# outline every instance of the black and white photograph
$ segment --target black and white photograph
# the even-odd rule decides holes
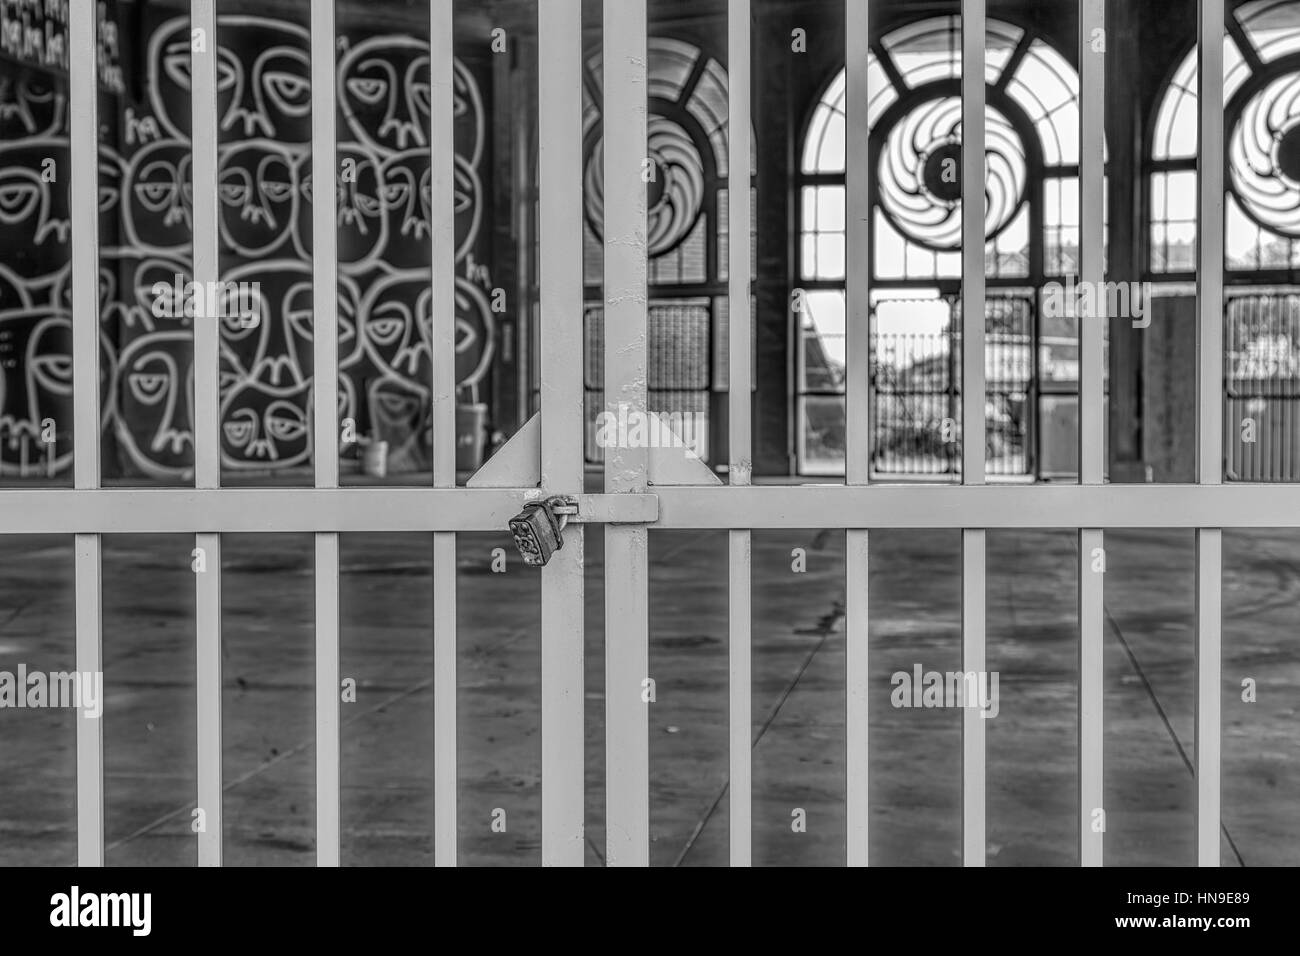
[[[0,0],[0,877],[42,888],[20,924],[146,937],[171,907],[157,893],[205,868],[886,867],[925,893],[990,894],[987,876],[907,877],[903,870],[1008,868],[1027,892],[1097,867],[1115,871],[1055,913],[1119,936],[1172,927],[1238,946],[1255,913],[1243,869],[1300,866],[1300,0]]]

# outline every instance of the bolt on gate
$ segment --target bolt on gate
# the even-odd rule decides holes
[[[985,442],[963,442],[960,486],[871,483],[870,291],[862,270],[848,269],[846,481],[836,485],[756,486],[751,483],[751,210],[746,189],[729,191],[729,469],[725,487],[704,465],[639,447],[606,451],[603,493],[584,494],[581,0],[539,1],[539,167],[541,410],[466,487],[456,487],[455,440],[452,0],[430,0],[434,475],[431,488],[339,488],[337,387],[336,196],[326,188],[314,196],[314,488],[307,490],[221,488],[218,441],[218,326],[195,323],[195,488],[103,489],[99,469],[96,35],[87,7],[76,9],[70,31],[76,484],[73,490],[0,490],[4,533],[75,533],[77,670],[101,671],[101,535],[131,532],[188,532],[207,559],[197,585],[197,802],[208,824],[197,839],[200,865],[222,864],[220,536],[232,532],[315,532],[317,863],[336,866],[340,861],[339,533],[421,531],[433,533],[436,863],[456,864],[456,533],[502,529],[527,504],[561,497],[567,504],[564,540],[541,569],[543,863],[583,864],[583,551],[585,524],[602,524],[605,538],[607,862],[643,866],[650,860],[648,715],[640,694],[648,663],[648,529],[716,529],[729,531],[730,861],[751,863],[750,539],[752,529],[843,528],[847,537],[847,755],[848,863],[868,864],[868,694],[867,569],[873,528],[953,528],[962,534],[962,671],[984,671],[986,529],[1077,528],[1079,545],[1078,840],[1082,865],[1102,865],[1103,836],[1091,823],[1102,801],[1103,577],[1090,566],[1109,527],[1184,528],[1196,531],[1196,846],[1200,865],[1219,864],[1222,528],[1300,526],[1300,491],[1294,487],[1223,485],[1223,0],[1200,0],[1199,31],[1199,153],[1198,482],[1157,486],[1105,484],[1102,322],[1080,322],[1079,483],[1068,485],[985,485]],[[647,413],[646,84],[646,0],[604,0],[604,393],[608,409]],[[192,0],[192,70],[194,282],[218,281],[216,0]],[[1102,282],[1103,110],[1104,54],[1088,42],[1104,25],[1104,0],[1079,0],[1081,281]],[[867,63],[873,29],[866,2],[845,0],[847,63],[847,237],[850,253],[866,254],[869,203]],[[983,0],[961,0],[962,200],[969,208],[984,198],[985,12]],[[334,3],[311,3],[312,172],[316,182],[332,182],[337,167]],[[984,237],[982,217],[966,216],[962,225],[961,392],[974,398],[986,394]],[[746,181],[751,147],[751,0],[728,0],[730,181]],[[104,863],[103,738],[99,721],[77,721],[78,860],[84,866]],[[965,865],[985,864],[985,727],[976,708],[962,715],[962,852]],[[985,402],[963,402],[962,434],[985,434]]]

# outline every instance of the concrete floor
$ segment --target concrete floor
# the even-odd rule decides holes
[[[841,531],[754,534],[753,841],[755,864],[823,865],[844,863],[844,551]],[[311,537],[230,535],[224,539],[224,700],[225,854],[229,865],[315,863]],[[189,820],[195,789],[192,539],[180,535],[107,538],[104,547],[106,820],[109,864],[192,865],[197,857]],[[1105,757],[1108,865],[1191,864],[1194,858],[1193,783],[1186,761],[1193,741],[1193,541],[1191,533],[1135,531],[1108,534]],[[350,865],[432,863],[431,540],[415,535],[343,537],[342,674],[357,679],[358,701],[344,705],[343,860]],[[990,865],[1075,864],[1076,640],[1075,534],[990,532],[988,668],[1000,672],[1000,714],[988,723],[988,852]],[[895,671],[959,669],[959,539],[956,532],[899,532],[872,535],[871,666],[879,686],[871,702],[871,853],[877,864],[959,864],[960,711],[891,708],[889,677]],[[540,862],[540,744],[539,575],[519,564],[507,535],[461,535],[459,593],[459,855],[463,865],[532,865]],[[1258,865],[1300,864],[1300,533],[1225,533],[1223,731],[1224,862]],[[650,668],[658,696],[650,711],[652,863],[723,864],[727,858],[726,533],[652,532]],[[72,711],[0,709],[0,865],[75,862],[75,732]],[[70,669],[74,663],[71,538],[0,537],[0,669]],[[599,865],[603,851],[603,613],[601,533],[587,540],[587,859]],[[507,574],[489,573],[495,547],[511,556]],[[807,573],[790,570],[794,547],[807,548]],[[1241,702],[1241,680],[1257,681],[1257,703]],[[506,833],[492,832],[493,809],[506,810]],[[807,832],[791,831],[795,808],[806,810]]]

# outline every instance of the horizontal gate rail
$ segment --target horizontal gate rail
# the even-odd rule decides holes
[[[1216,528],[1300,528],[1300,486],[1265,485],[945,486],[870,485],[651,487],[646,495],[581,495],[577,523],[651,524],[660,529],[803,529],[817,527],[848,529],[930,528],[1067,529],[1094,528],[1197,529],[1212,514]],[[510,518],[538,494],[537,489],[312,489],[0,490],[0,534],[98,534],[214,532],[296,532],[505,531]]]

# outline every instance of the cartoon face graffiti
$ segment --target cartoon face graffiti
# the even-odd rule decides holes
[[[142,255],[114,251],[101,254],[100,270],[101,318],[105,323],[116,323],[123,336],[170,328],[165,320],[159,319],[155,313],[159,312],[167,316],[184,317],[183,289],[191,279],[189,264],[181,259],[164,256]],[[182,291],[182,300],[176,300],[177,276],[181,277],[179,284]],[[71,295],[65,284],[66,296],[63,303],[71,308]]]
[[[177,251],[189,248],[192,239],[193,219],[193,194],[191,174],[191,152],[188,144],[160,140],[137,152],[128,163],[122,200],[124,210],[123,223],[128,244],[132,249],[155,251]]]
[[[428,268],[431,254],[430,222],[431,218],[431,171],[428,152],[424,150],[407,150],[385,158],[381,166],[379,180],[380,214],[385,224],[388,240],[382,256],[384,262],[396,270]]]
[[[343,57],[338,70],[338,98],[353,138],[385,155],[416,147],[427,147],[430,112],[429,46],[426,41],[410,37],[393,35],[372,37],[355,45]],[[453,113],[455,148],[471,166],[478,166],[484,145],[484,110],[476,82],[458,61],[453,65]]]
[[[431,291],[427,277],[408,275],[382,279],[372,286],[361,305],[357,334],[367,362],[368,378],[412,379],[427,385],[431,380],[429,340],[425,330],[430,325]]]
[[[5,253],[4,264],[23,280],[37,280],[50,277],[66,267],[70,259],[70,225],[69,184],[71,167],[67,139],[26,139],[12,144],[0,145],[0,233],[4,238]]]
[[[370,369],[381,378],[404,378],[426,385],[431,381],[432,327],[432,293],[427,276],[407,274],[385,278],[374,284],[361,304],[357,333]],[[455,284],[455,336],[457,385],[473,393],[484,379],[494,354],[495,326],[489,303],[483,293],[473,284],[458,277]]]
[[[353,276],[372,269],[385,253],[388,244],[389,226],[381,196],[383,189],[380,161],[373,152],[356,144],[343,143],[338,146],[339,173],[336,180],[336,219],[337,251],[340,268]],[[313,197],[312,158],[308,153],[298,159],[296,174],[299,182],[295,247],[304,258],[311,259],[313,247]]]
[[[311,141],[309,32],[303,27],[280,20],[245,15],[223,15],[218,18],[217,55],[218,136],[224,141],[264,138],[287,144],[303,144]],[[189,18],[178,18],[167,22],[153,34],[148,50],[148,83],[153,110],[164,130],[173,137],[188,140],[191,134],[191,39]]]
[[[343,57],[338,70],[338,98],[352,136],[366,146],[385,155],[420,146],[427,146],[430,109],[429,60],[428,43],[412,37],[386,36],[371,38],[358,43]]]
[[[256,324],[241,322],[237,315],[221,319],[221,366],[229,384],[248,379],[263,379],[279,387],[310,379],[313,371],[313,279],[310,265],[294,260],[273,260],[245,265],[222,273],[225,284],[246,289],[260,318]],[[355,281],[341,275],[337,280],[339,335],[338,353],[341,367],[347,368],[355,361],[354,354],[358,346],[354,323],[360,297]]]
[[[455,61],[453,80],[453,135],[456,153],[463,157],[470,167],[477,169],[482,158],[485,138],[485,119],[483,105],[477,84],[470,73],[459,61]]]
[[[151,477],[181,478],[193,465],[193,336],[190,330],[147,332],[131,340],[122,351],[119,360],[119,414],[116,418],[116,433],[120,444],[135,466]]]
[[[55,136],[66,134],[67,100],[66,95],[57,91],[49,78],[35,71],[15,71],[8,69],[0,73],[0,142],[10,142],[26,137]]]
[[[221,441],[223,466],[237,470],[284,468],[307,463],[311,455],[311,430],[309,420],[311,393],[310,380],[280,388],[260,379],[241,382],[226,395],[221,404]]]
[[[255,258],[275,253],[286,243],[296,222],[299,197],[295,168],[296,160],[289,150],[274,142],[262,139],[223,146],[220,152],[218,175],[219,223],[224,246],[242,257]]]
[[[57,471],[70,464],[72,452],[72,324],[68,311],[44,307],[0,311],[0,475],[43,474],[49,469]],[[101,373],[99,385],[103,423],[109,421],[115,410],[110,390],[115,366],[110,343],[101,336]]]

